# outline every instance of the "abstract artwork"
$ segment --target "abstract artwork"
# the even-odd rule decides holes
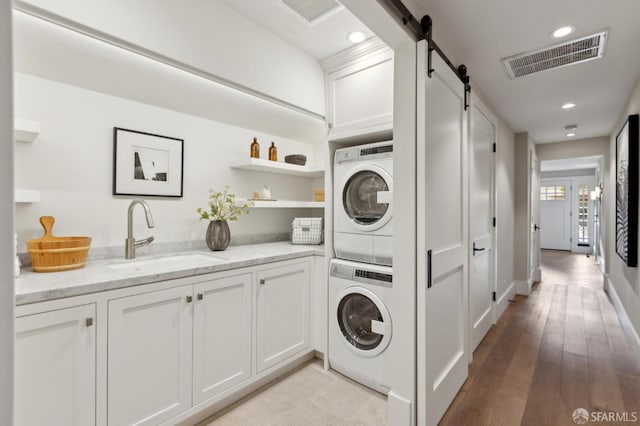
[[[183,147],[184,141],[181,139],[114,127],[114,162],[113,195],[134,195],[176,197],[182,197],[183,185]]]
[[[633,267],[637,266],[638,238],[638,191],[639,169],[638,165],[639,157],[639,114],[629,116],[616,137],[616,252],[626,266]]]

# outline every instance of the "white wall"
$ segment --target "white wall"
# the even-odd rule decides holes
[[[530,219],[531,215],[530,200],[530,163],[531,149],[533,145],[527,133],[519,133],[515,135],[515,200],[514,221],[514,278],[517,284],[517,292],[520,294],[528,294],[531,276],[530,275]]]
[[[41,202],[16,205],[17,220],[16,229],[19,235],[19,252],[25,252],[25,239],[40,237],[42,233],[38,218],[42,215],[56,216],[55,234],[60,235],[87,235],[93,237],[92,247],[123,246],[126,235],[127,207],[133,197],[112,196],[113,150],[113,126],[184,139],[184,196],[180,200],[146,197],[154,216],[156,228],[147,230],[141,212],[135,214],[135,236],[139,238],[153,234],[156,239],[152,246],[167,242],[203,240],[206,223],[197,219],[196,208],[207,206],[209,187],[221,188],[228,183],[238,196],[250,196],[264,185],[271,185],[274,199],[313,200],[313,189],[323,186],[321,180],[229,169],[229,161],[247,158],[252,137],[256,136],[261,145],[261,155],[265,159],[270,141],[275,141],[280,159],[289,153],[307,154],[308,164],[323,164],[324,158],[314,159],[314,146],[208,120],[23,74],[16,74],[15,89],[15,113],[17,117],[41,122],[41,133],[34,144],[16,144],[16,188],[41,190]],[[250,214],[230,223],[232,240],[252,234],[274,234],[288,232],[293,216],[321,215],[322,211],[291,209],[254,209]]]
[[[13,267],[14,260],[13,227],[14,220],[13,197],[14,168],[13,161],[14,152],[13,133],[12,43],[12,29],[11,8],[12,2],[8,0],[0,0],[0,64],[0,142],[0,189],[0,251],[0,424],[9,425],[13,424],[13,380],[14,336],[14,290]]]
[[[516,191],[515,182],[515,138],[514,133],[506,123],[500,119],[498,123],[497,134],[497,144],[495,164],[496,189],[496,215],[497,221],[496,240],[497,266],[496,270],[497,296],[498,300],[507,292],[514,280],[514,216]]]
[[[30,4],[49,12],[203,70],[228,80],[324,116],[324,77],[321,67],[315,59],[257,25],[219,1],[198,0],[177,2],[168,0],[139,0],[133,3],[125,0],[114,0],[106,2],[79,2],[72,0],[30,0],[25,4]]]
[[[637,268],[627,267],[615,252],[615,219],[616,215],[615,204],[615,188],[616,180],[615,176],[616,164],[616,137],[628,115],[640,113],[640,81],[638,81],[632,94],[620,118],[612,130],[610,138],[608,166],[610,172],[605,174],[605,186],[604,195],[607,217],[613,218],[607,222],[607,242],[606,249],[608,254],[606,265],[611,289],[615,295],[612,297],[617,308],[623,311],[628,320],[623,321],[623,326],[634,343],[638,351],[640,351],[640,306],[640,274]]]

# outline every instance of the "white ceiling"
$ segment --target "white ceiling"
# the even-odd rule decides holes
[[[528,131],[534,142],[543,143],[567,140],[564,129],[565,125],[578,124],[578,138],[587,138],[612,134],[635,83],[640,77],[640,3],[636,0],[617,0],[613,2],[594,0],[486,0],[482,1],[462,0],[414,0],[421,12],[428,12],[434,20],[434,40],[448,51],[455,63],[464,62],[467,66],[473,85],[481,90],[516,132]],[[577,31],[563,40],[585,36],[604,29],[610,29],[605,54],[601,59],[547,71],[513,80],[509,80],[500,60],[511,55],[548,46],[557,42],[551,38],[552,30],[565,25],[574,25]],[[559,107],[566,102],[574,102],[578,107],[565,111]]]
[[[515,132],[529,132],[530,137],[539,144],[567,140],[565,126],[577,123],[579,139],[612,134],[635,83],[640,77],[640,2],[636,0],[618,0],[611,2],[596,0],[483,0],[403,0],[418,19],[427,12],[432,16],[434,24],[434,40],[442,47],[453,62],[467,64],[473,87],[484,95]],[[361,22],[345,9],[311,28],[297,20],[276,4],[277,0],[219,0],[319,60],[350,46],[345,37],[348,32],[356,29],[368,31]],[[609,33],[604,57],[598,60],[542,72],[513,80],[509,79],[501,61],[505,57],[531,50],[543,48],[558,42],[550,36],[554,29],[566,25],[576,26],[576,32],[560,41],[573,39],[607,29]],[[560,105],[572,101],[578,106],[571,110],[561,110]]]
[[[353,44],[347,40],[347,34],[353,31],[362,31],[368,39],[374,35],[369,29],[344,7],[311,26],[292,14],[292,12],[279,4],[278,0],[218,0],[220,1],[261,26],[320,61],[340,51],[352,46]]]

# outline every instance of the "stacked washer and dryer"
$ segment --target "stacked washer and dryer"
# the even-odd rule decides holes
[[[328,354],[330,367],[373,389],[385,394],[390,391],[389,349],[392,338],[392,318],[388,307],[393,283],[392,276],[392,241],[393,145],[392,140],[336,150],[334,160],[334,202],[333,211],[334,233],[333,240],[336,259],[331,260],[329,278],[329,341]]]

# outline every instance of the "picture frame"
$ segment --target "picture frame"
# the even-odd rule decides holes
[[[113,195],[135,195],[161,197],[175,197],[179,198],[183,196],[183,180],[184,140],[177,138],[117,127],[114,128]]]
[[[636,267],[638,252],[638,203],[639,157],[639,114],[628,116],[616,138],[616,233],[615,238],[617,254],[628,267]]]

